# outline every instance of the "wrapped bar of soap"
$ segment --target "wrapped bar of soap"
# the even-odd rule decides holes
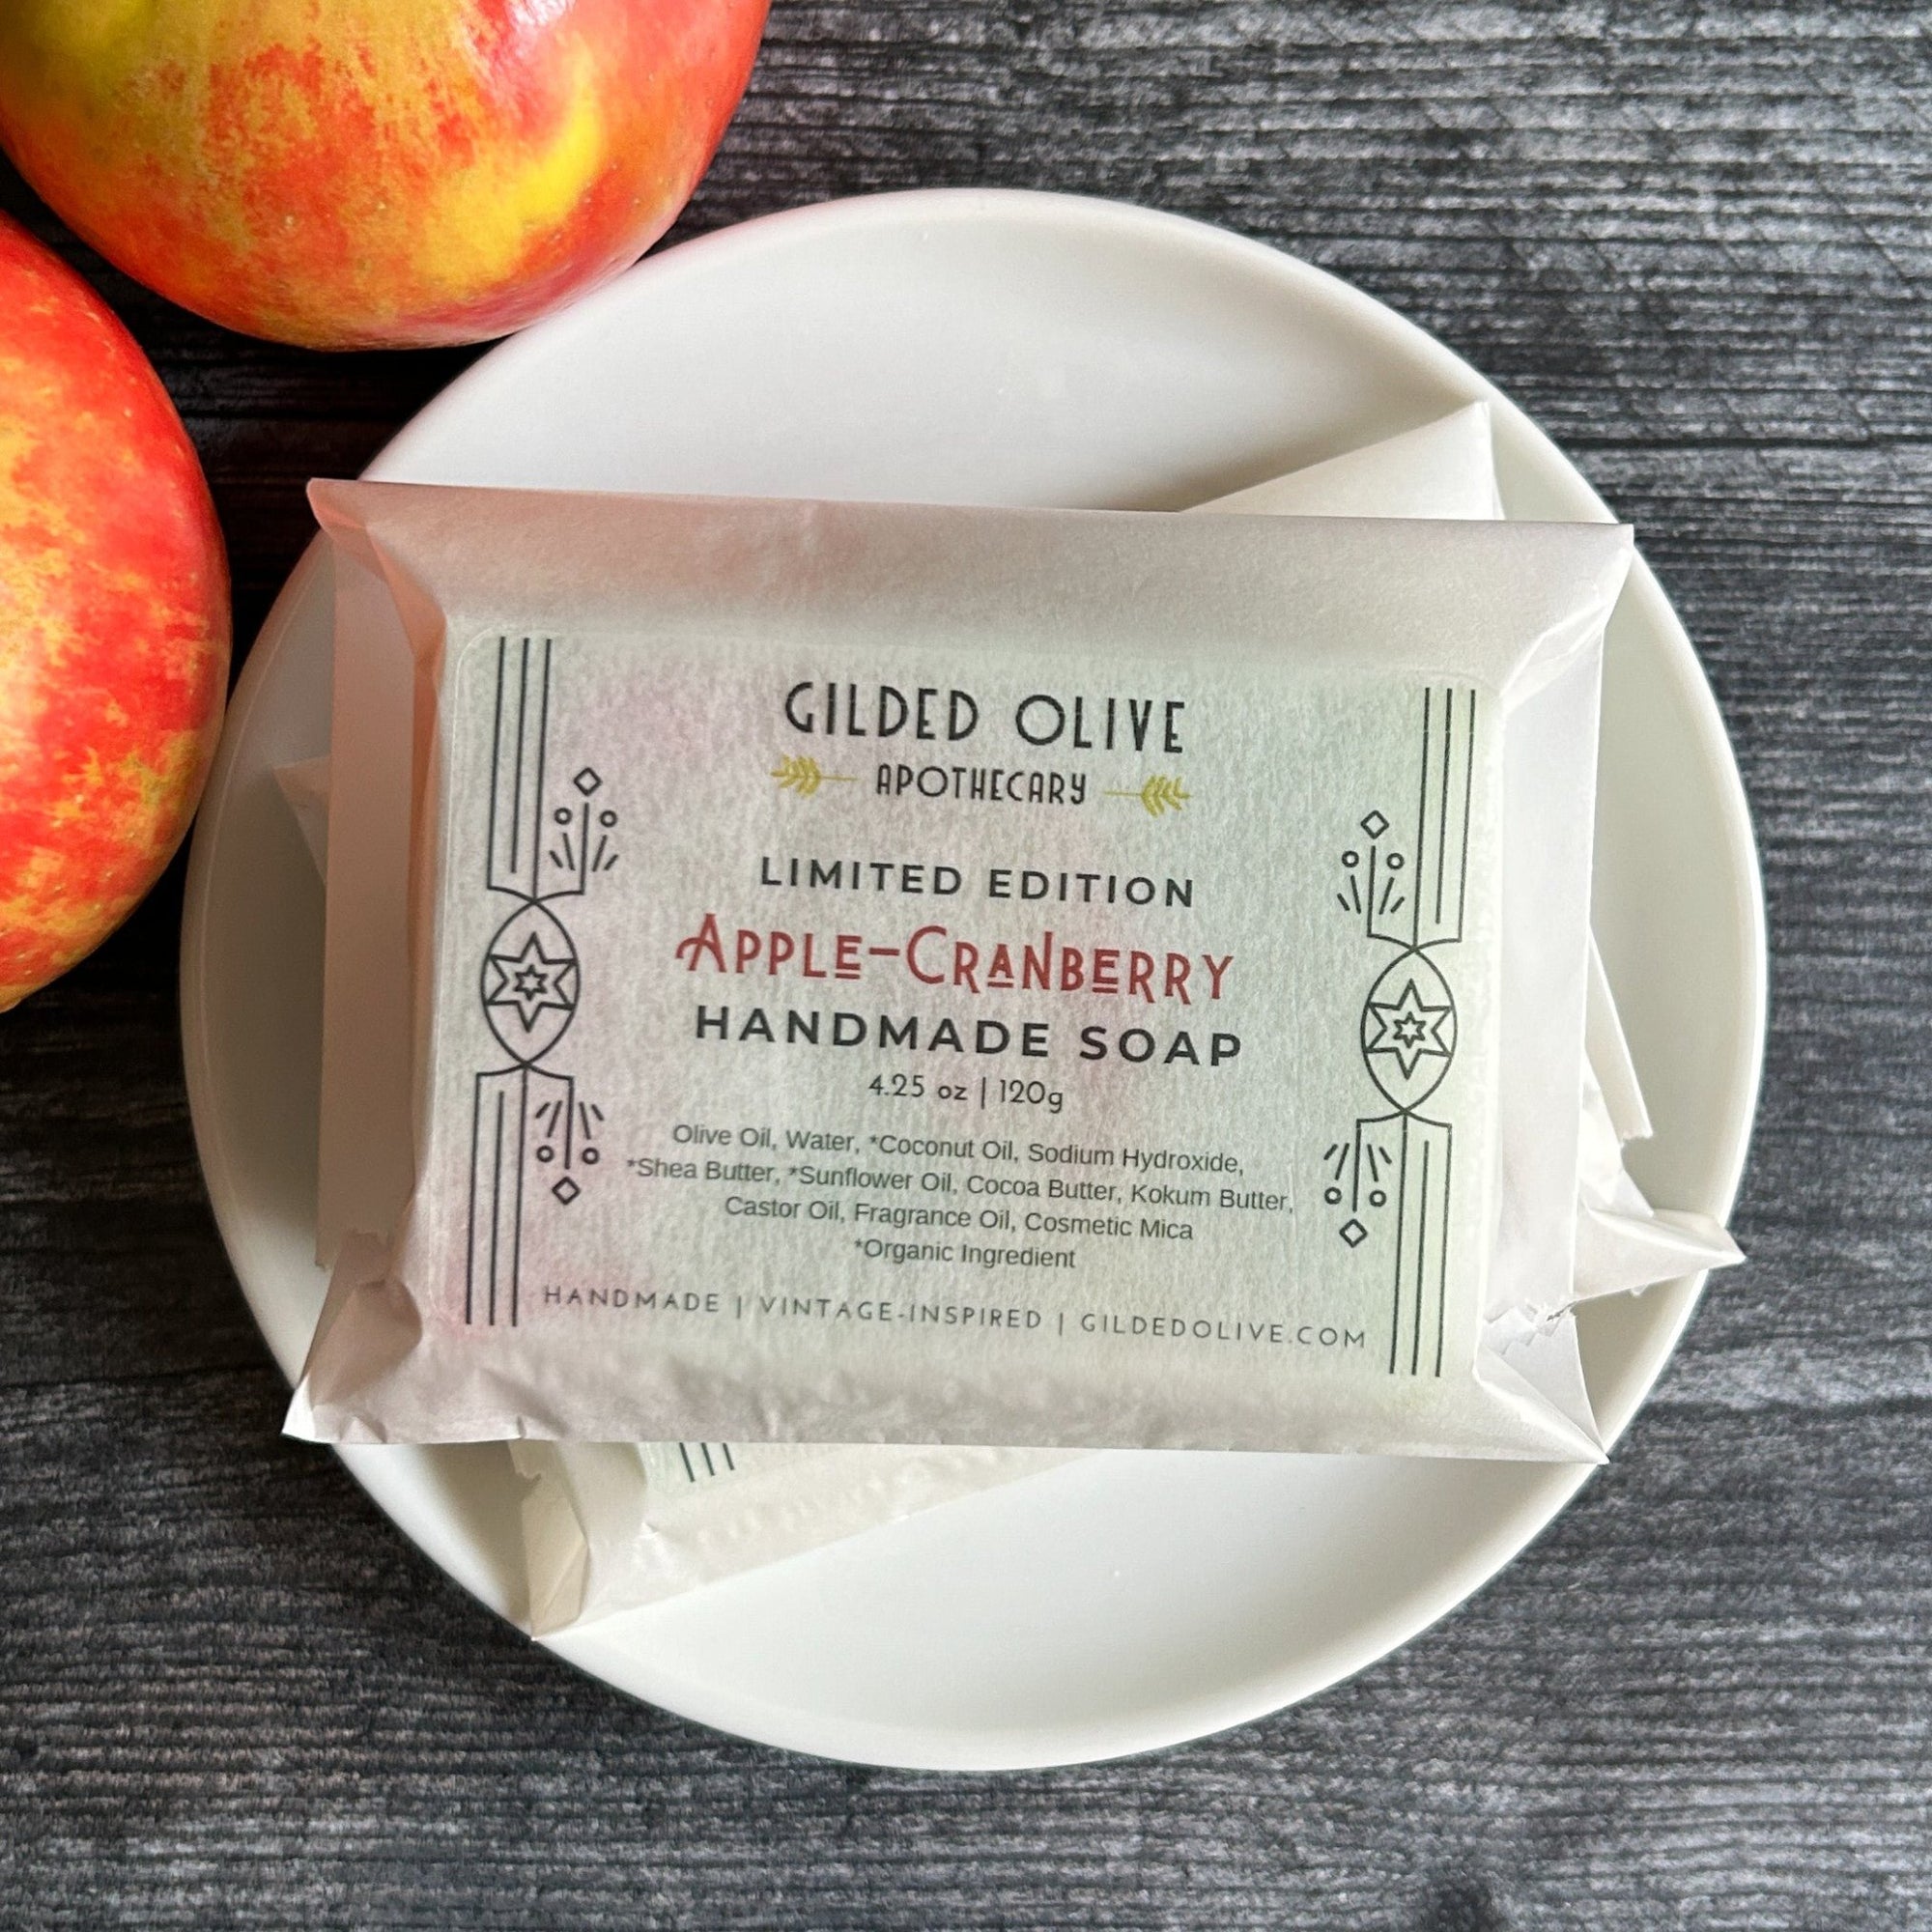
[[[409,972],[393,1002],[327,1018],[324,1230],[341,1252],[291,1427],[329,1439],[628,1438],[1350,1449],[1574,1458],[1598,1453],[1571,1329],[1599,645],[1629,553],[1621,529],[612,498],[328,484],[316,501],[337,543],[339,622],[330,841],[330,988],[340,916]],[[364,1097],[352,1121],[327,1099],[353,1082]]]
[[[1085,1452],[969,1447],[691,1442],[627,1444],[522,1441],[509,1446],[519,1473],[533,1479],[522,1506],[530,1631],[538,1636],[662,1600],[975,1493],[1042,1472]]]

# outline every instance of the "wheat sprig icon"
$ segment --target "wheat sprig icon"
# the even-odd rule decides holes
[[[1109,790],[1105,796],[1137,800],[1151,816],[1157,817],[1170,810],[1180,811],[1192,797],[1183,789],[1179,779],[1151,775],[1138,790]]]
[[[781,759],[769,776],[776,780],[781,789],[790,789],[802,798],[811,797],[824,783],[847,783],[856,781],[852,777],[825,773],[814,758],[808,755],[796,755]]]

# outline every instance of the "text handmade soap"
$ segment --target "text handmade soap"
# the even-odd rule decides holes
[[[1403,1450],[1564,1458],[1597,1454],[1570,1321],[1600,645],[1629,554],[1620,528],[946,509],[317,485],[316,504],[335,542],[338,598],[322,1222],[337,1266],[291,1426],[329,1439],[662,1438]]]

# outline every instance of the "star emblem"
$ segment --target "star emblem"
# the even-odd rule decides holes
[[[1454,1009],[1450,1005],[1433,1006],[1423,1000],[1413,978],[1406,982],[1399,998],[1393,1001],[1370,1001],[1369,1010],[1375,1017],[1378,1031],[1367,1044],[1366,1052],[1393,1054],[1405,1079],[1411,1078],[1420,1060],[1425,1057],[1449,1058],[1452,1048],[1443,1038],[1443,1030],[1452,1018]]]
[[[555,958],[544,953],[537,934],[529,933],[519,953],[490,952],[486,958],[492,980],[484,998],[487,1006],[515,1008],[525,1033],[532,1032],[543,1009],[573,1009],[575,960],[567,955]]]

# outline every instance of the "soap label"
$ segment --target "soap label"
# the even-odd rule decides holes
[[[1003,1350],[1016,1376],[1058,1351],[1239,1351],[1359,1378],[1439,1377],[1472,1355],[1494,1157],[1495,730],[1483,694],[1467,685],[1236,660],[800,647],[505,633],[474,639],[445,680],[424,1187],[414,1238],[442,1257],[432,1319],[475,1334],[572,1323],[611,1351],[650,1351],[670,1324],[680,1355],[717,1370],[809,1351],[832,1379],[893,1362],[939,1378],[961,1349]]]

